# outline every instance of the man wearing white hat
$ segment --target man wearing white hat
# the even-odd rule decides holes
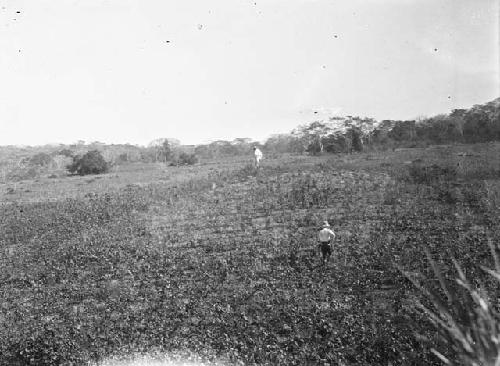
[[[328,221],[324,221],[322,229],[319,232],[320,250],[321,250],[323,262],[326,263],[331,255],[332,251],[331,243],[335,238],[335,233],[332,231]]]

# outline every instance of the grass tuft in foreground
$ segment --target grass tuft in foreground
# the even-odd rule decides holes
[[[494,269],[482,268],[490,277],[489,286],[482,284],[473,284],[455,259],[453,261],[457,276],[454,282],[444,278],[440,267],[432,258],[427,250],[426,253],[433,272],[439,284],[438,288],[434,289],[428,285],[424,285],[413,276],[403,271],[407,277],[424,296],[423,301],[416,301],[417,308],[429,319],[437,331],[441,346],[430,349],[445,365],[492,366],[500,366],[500,313],[498,307],[498,290],[500,286],[500,264],[494,244],[489,241],[491,251],[495,265]]]

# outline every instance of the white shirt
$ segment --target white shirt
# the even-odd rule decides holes
[[[254,152],[255,156],[256,159],[258,160],[262,159],[263,155],[261,151],[259,150],[261,149],[256,148]]]
[[[329,242],[329,241],[334,239],[335,238],[335,234],[331,229],[327,228],[323,228],[319,233],[319,240],[322,242]]]

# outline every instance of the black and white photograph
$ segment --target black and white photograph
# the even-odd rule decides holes
[[[500,366],[500,0],[0,0],[0,366]]]

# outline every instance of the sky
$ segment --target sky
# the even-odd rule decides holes
[[[499,0],[24,0],[0,0],[0,145],[22,144],[73,143],[78,140],[145,145],[155,139],[165,137],[176,138],[186,145],[245,137],[262,140],[274,133],[287,133],[299,124],[337,115],[352,115],[382,119],[415,119],[487,102],[500,96],[499,25]]]

